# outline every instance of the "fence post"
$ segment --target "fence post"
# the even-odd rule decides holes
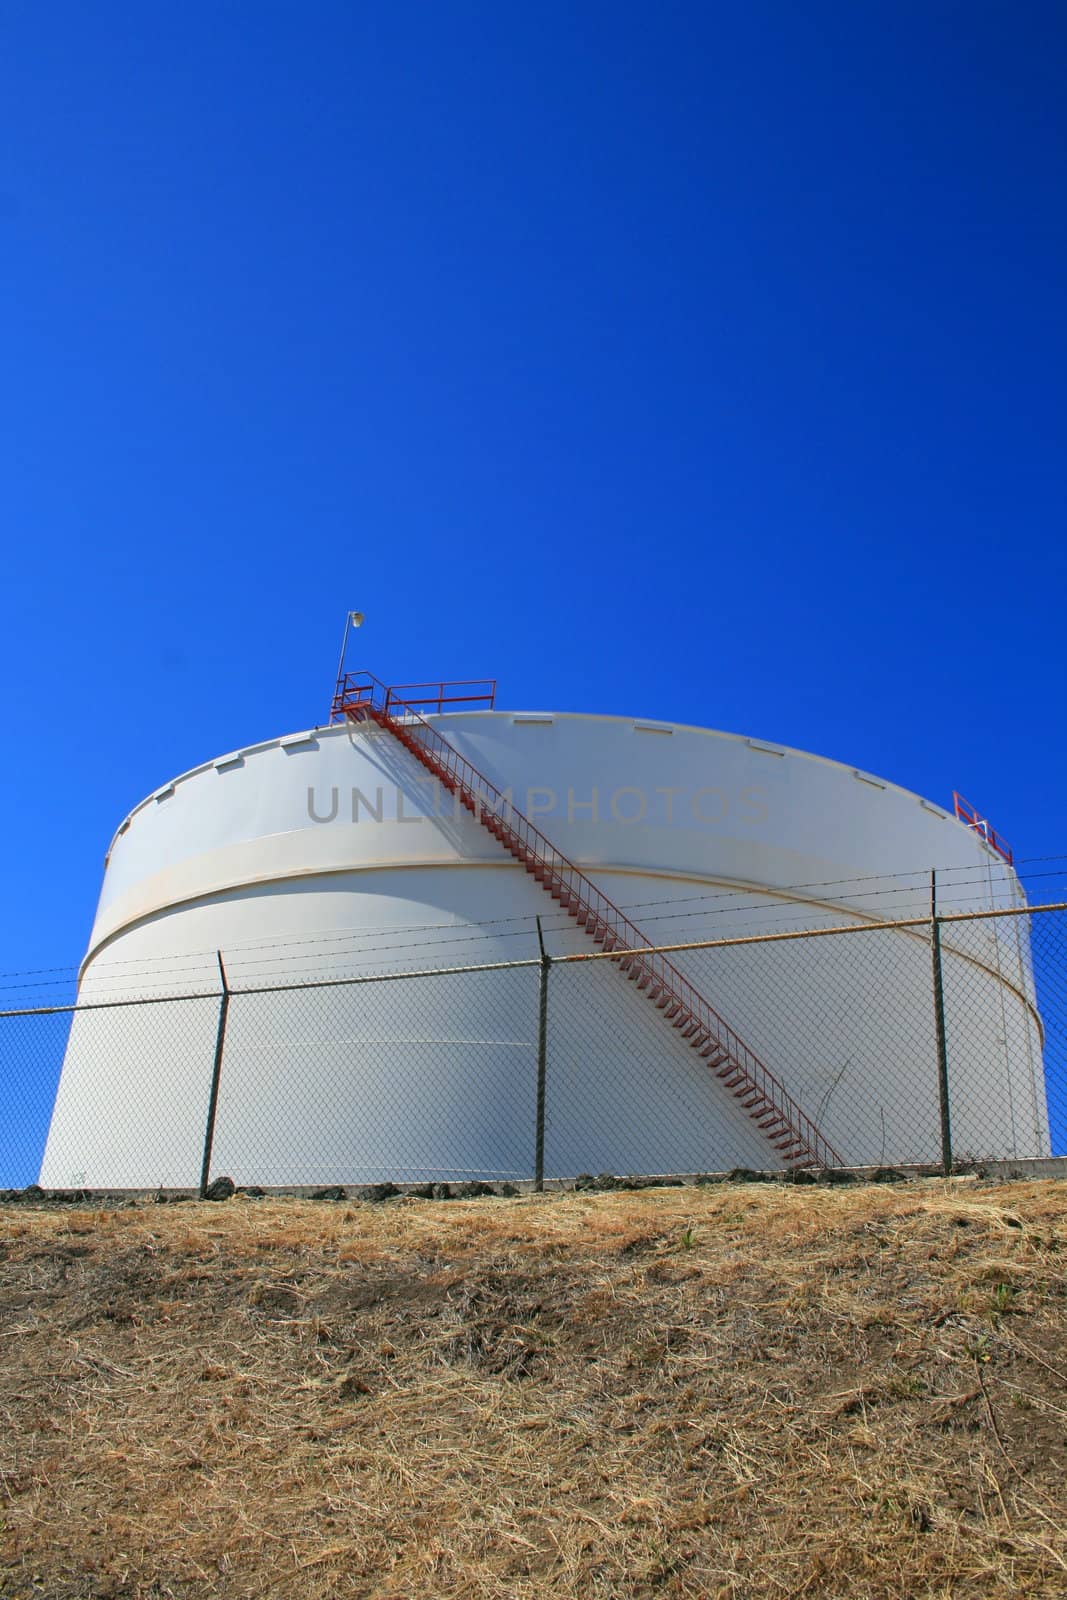
[[[937,908],[936,870],[931,870],[930,899],[932,939],[931,943],[932,955],[933,988],[938,1074],[941,1153],[942,1171],[947,1178],[953,1169],[948,1068],[941,941],[941,926]]]
[[[199,1188],[199,1197],[204,1200],[209,1184],[209,1174],[213,1143],[230,995],[230,991],[220,950],[216,951],[222,989],[221,994],[215,1046]]]
[[[544,1152],[547,1052],[548,982],[551,959],[546,952],[540,916],[535,919],[540,950],[538,1035],[534,1190],[538,1193],[544,1192]]]

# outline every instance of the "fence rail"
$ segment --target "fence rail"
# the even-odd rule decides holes
[[[637,955],[677,960],[684,976],[781,1068],[790,1095],[830,1137],[843,1165],[952,1167],[964,1163],[1067,1155],[1067,904],[941,912],[933,901],[929,915],[649,945],[645,949],[577,951],[462,964],[235,984],[219,954],[217,983],[197,992],[104,998],[0,1011],[0,1187],[206,1189],[217,1176],[266,1187],[476,1179],[544,1182],[588,1172],[660,1173],[784,1167],[785,1160],[736,1099],[612,965]]]

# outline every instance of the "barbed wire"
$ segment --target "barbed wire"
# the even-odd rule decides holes
[[[411,943],[376,943],[368,949],[338,949],[330,953],[336,962],[348,958],[359,964],[361,970],[374,970],[391,965],[399,957],[407,953],[499,942],[506,938],[533,938],[533,928],[525,928],[502,934],[458,933],[454,936]],[[130,989],[118,987],[142,980],[141,988],[150,983],[155,993],[182,987],[197,980],[179,979],[176,974],[200,973],[207,992],[216,992],[217,978],[213,963],[195,961],[169,965],[164,972],[140,970],[113,974],[86,974],[79,991],[87,996],[103,993],[131,993]],[[687,912],[671,912],[662,917],[644,919],[649,925],[665,921],[672,922],[719,917],[740,910],[759,910],[765,914],[758,920],[750,920],[736,926],[734,932],[770,932],[784,926],[803,927],[804,919],[799,907],[794,911],[779,903],[728,907]],[[317,969],[297,966],[299,962],[315,959],[310,955],[293,955],[293,949],[319,942],[346,943],[369,938],[369,934],[343,934],[327,941],[302,941],[297,944],[275,943],[260,948],[284,950],[285,954],[242,961],[227,955],[227,970],[249,976],[279,965],[306,973]],[[71,986],[75,979],[67,978],[2,986],[7,992],[27,992]],[[952,900],[957,907],[985,903],[986,894]],[[579,932],[569,920],[558,932]],[[366,958],[376,955],[387,957],[384,961],[372,961]],[[826,915],[834,908],[826,906]]]
[[[878,896],[918,892],[931,870],[940,874],[972,874],[972,881],[988,882],[990,868],[999,864],[971,863],[967,865],[911,869],[894,873],[861,874],[828,880],[814,880],[788,885],[749,886],[735,889],[720,888],[701,894],[620,903],[617,908],[625,913],[690,903],[725,900],[731,903],[724,910],[753,908],[737,904],[747,896],[759,895],[758,907],[780,895],[858,884],[883,883],[897,879],[916,880],[911,884],[878,889],[867,889],[834,897],[835,903]],[[290,950],[314,944],[377,940],[396,934],[436,931],[447,925],[439,923],[384,924],[332,933],[315,933],[300,939],[281,939],[227,944],[225,948],[231,953],[273,949]],[[140,971],[126,976],[149,975],[150,968],[169,962],[172,970],[196,970],[173,967],[175,953],[98,961],[93,962],[97,974],[118,967],[136,966]],[[507,917],[483,919],[463,925],[468,928],[491,929],[519,923],[524,925],[515,935],[485,933],[485,939],[533,935],[538,913],[522,913]],[[0,973],[0,977],[30,977],[51,973],[77,974],[79,964],[29,969],[14,969]],[[541,912],[542,925],[556,923],[565,928],[571,920],[565,910]],[[0,990],[56,986],[73,979],[57,978],[50,984],[0,984]],[[179,959],[214,958],[217,946],[197,951],[178,953]],[[658,918],[643,918],[649,922],[672,918],[673,910]],[[419,948],[418,941],[391,949]],[[1058,876],[1054,873],[1027,875],[1031,878]],[[957,878],[948,888],[967,886]],[[465,935],[459,942],[468,942],[478,935]],[[1006,876],[997,882],[1011,884]],[[1039,860],[1067,859],[1050,856]]]
[[[537,968],[539,957],[418,968],[396,967],[389,963],[375,963],[358,972],[304,972],[296,982],[283,976],[229,989],[232,997],[261,995],[399,981],[417,982],[424,979]],[[103,997],[82,998],[35,1008],[0,1009],[0,1017],[64,1013],[143,1005],[171,1004],[221,998],[221,990],[216,988],[178,994],[167,993],[181,984],[160,984],[152,991],[111,991]],[[623,960],[627,955],[713,951],[737,944],[753,944],[765,936],[769,943],[784,936],[762,929],[749,940],[731,936],[722,940],[666,943],[660,952],[656,946],[642,947],[637,951],[595,952],[593,958]],[[803,928],[790,931],[795,939],[819,938],[828,933],[844,935],[901,929],[911,931],[925,919],[907,919],[902,924],[891,922],[862,922],[850,927]],[[1018,918],[1046,912],[1059,913],[1067,909],[1060,903],[1047,906],[1037,906],[1021,911],[1006,909],[974,913],[977,919]],[[553,963],[562,966],[591,959],[589,953],[568,952],[552,956]],[[958,926],[970,925],[966,913],[947,913],[945,922]]]
[[[396,958],[412,949],[424,951],[431,948],[483,942],[478,935],[454,940],[425,941],[418,945],[400,945],[368,953],[384,955],[384,960],[358,960],[360,953],[355,952],[358,966],[297,968],[291,961],[281,957],[271,961],[227,964],[227,973],[233,976],[239,967],[246,983],[261,979],[269,989],[283,990],[288,987],[313,987],[320,983],[331,984],[361,981],[376,977],[423,977],[440,968],[411,966],[410,962],[398,966]],[[180,995],[173,995],[171,991],[190,988],[188,980],[162,981],[152,974],[151,986],[96,988],[83,984],[72,1007],[78,1003],[90,1004],[111,1001],[128,1003],[139,999],[149,1003],[153,998],[196,999],[219,994],[217,974],[205,972],[203,981],[206,987]],[[720,943],[727,944],[733,939],[746,936],[756,940],[765,936],[769,941],[784,931],[797,934],[817,936],[826,931],[826,926],[806,926],[800,918],[779,917],[736,925]],[[536,957],[489,963],[472,962],[447,968],[449,972],[485,970],[489,967],[523,966],[536,964]],[[856,922],[852,927],[840,931],[868,931],[882,927],[891,932],[895,925],[892,919],[870,919]],[[691,946],[715,949],[720,941],[704,941],[695,936]],[[284,959],[287,972],[273,974],[262,969],[281,964]],[[574,952],[555,952],[552,959],[565,962],[574,956]],[[970,901],[955,902],[957,906],[985,902],[986,896],[972,896]],[[1005,907],[993,915],[1019,915]],[[691,941],[663,941],[675,946],[687,946]],[[1041,907],[1028,908],[1022,915],[1040,911]],[[295,985],[285,980],[298,976],[301,982]],[[203,968],[191,967],[177,970],[195,971]],[[257,991],[243,991],[235,986],[233,993]],[[341,961],[348,952],[338,952]],[[989,917],[987,911],[975,915]],[[654,941],[647,942],[654,948]]]
[[[337,959],[388,952],[392,955],[429,949],[501,942],[506,939],[534,939],[536,914],[521,918],[498,919],[498,923],[517,920],[524,924],[521,928],[495,933],[458,931],[447,937],[397,943],[388,940],[388,935],[399,930],[385,929],[385,938],[375,930],[347,930],[343,933],[302,940],[277,941],[239,948],[223,946],[228,971],[248,971],[313,959],[293,953],[312,946],[365,944],[366,950],[335,949],[332,953]],[[775,927],[788,917],[801,917],[800,905],[792,912],[769,894],[756,903],[739,898],[729,905],[682,912],[672,908],[700,899],[721,897],[686,897],[678,901],[663,900],[648,903],[673,907],[662,915],[641,918],[646,925],[718,917],[749,911],[764,912],[765,921],[743,923],[744,928]],[[115,962],[111,966],[135,966],[135,970],[118,973],[89,970],[80,983],[85,992],[99,992],[102,985],[132,982],[139,978],[152,981],[156,988],[172,988],[181,984],[163,982],[158,963],[168,958],[147,958],[156,964],[151,968],[135,962]],[[196,955],[188,962],[170,957],[165,974],[205,973],[205,981],[215,978],[215,949]],[[27,991],[67,987],[77,980],[69,976],[0,986],[0,992]],[[565,911],[551,915],[567,919],[547,931],[554,934],[580,932]],[[260,956],[242,961],[241,956],[255,950],[278,950],[284,953],[274,957]],[[985,901],[989,896],[982,894],[962,900],[955,896],[952,904],[967,904]],[[429,924],[426,931],[441,931],[443,924]],[[866,899],[866,895],[838,898],[838,904],[845,899]],[[484,928],[487,924],[469,924],[464,927]],[[835,908],[826,905],[827,915]],[[77,969],[60,969],[72,974]]]

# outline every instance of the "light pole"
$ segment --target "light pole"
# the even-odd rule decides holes
[[[361,611],[347,611],[343,631],[341,648],[335,686],[335,695],[340,688],[343,675],[347,645],[350,630],[362,626],[364,619],[364,615]],[[333,704],[331,704],[330,716],[333,716]]]

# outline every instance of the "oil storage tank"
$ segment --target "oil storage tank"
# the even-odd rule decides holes
[[[1005,855],[946,810],[864,770],[758,739],[635,717],[497,709],[491,685],[387,687],[360,673],[341,677],[331,723],[217,757],[162,786],[125,817],[111,844],[41,1170],[42,1186],[195,1186],[211,1125],[211,1170],[245,1184],[279,1185],[532,1177],[539,1144],[545,1176],[938,1160],[940,1082],[928,923],[886,929],[884,922],[925,918],[934,867],[943,911],[1021,907],[1023,892]],[[959,1155],[1032,1157],[1049,1153],[1040,1025],[1023,917],[944,925],[943,944],[953,1143]],[[629,954],[653,945],[759,937],[660,957]],[[766,934],[854,925],[866,932],[787,941]],[[598,960],[541,965],[537,917],[549,956],[596,953]]]

